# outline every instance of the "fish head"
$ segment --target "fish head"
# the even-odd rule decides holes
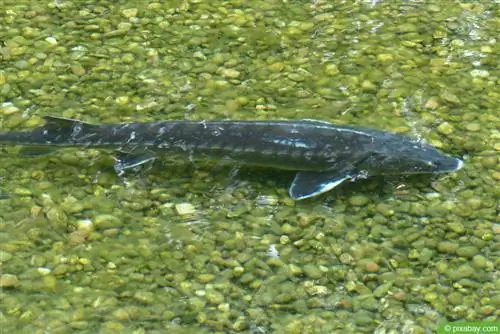
[[[382,150],[373,152],[358,166],[358,170],[363,170],[372,175],[410,174],[425,174],[444,173],[456,171],[462,168],[463,162],[461,159],[445,154],[429,144],[411,140],[406,141],[399,141],[397,145],[389,145]]]

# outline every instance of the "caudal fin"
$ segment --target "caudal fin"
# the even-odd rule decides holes
[[[10,132],[0,133],[0,143],[15,145],[37,145],[42,146],[51,145],[68,146],[85,144],[82,142],[82,138],[88,139],[94,135],[98,126],[86,123],[81,121],[50,116],[44,116],[45,124],[30,131]],[[28,155],[38,155],[31,152],[27,152]]]

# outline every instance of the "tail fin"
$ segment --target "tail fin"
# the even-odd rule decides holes
[[[84,144],[82,141],[83,138],[88,139],[95,135],[98,126],[86,123],[81,121],[50,116],[45,116],[44,119],[47,122],[42,126],[38,127],[30,131],[0,133],[0,142],[3,143],[17,145],[39,145],[43,146],[48,145],[71,146]]]
[[[52,145],[65,146],[82,145],[86,143],[81,139],[87,140],[95,135],[95,133],[99,126],[86,123],[81,121],[50,116],[45,116],[44,119],[46,123],[42,126],[36,128],[30,131],[10,132],[0,133],[0,143],[4,144],[19,145],[36,145],[41,146]]]

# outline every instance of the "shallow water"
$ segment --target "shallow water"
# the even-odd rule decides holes
[[[303,333],[361,332],[434,333],[440,322],[498,319],[500,306],[496,273],[499,231],[498,218],[499,142],[498,121],[498,6],[493,0],[479,3],[366,1],[333,2],[227,1],[114,2],[26,1],[4,1],[0,27],[2,66],[0,70],[1,131],[26,129],[41,123],[37,116],[50,115],[75,118],[97,123],[182,119],[320,119],[342,124],[356,124],[413,135],[466,160],[463,170],[447,175],[385,179],[379,178],[346,184],[322,197],[299,202],[290,201],[286,191],[294,175],[266,169],[234,168],[214,162],[193,163],[164,158],[149,169],[121,178],[114,173],[112,152],[68,149],[42,158],[19,158],[16,148],[4,147],[0,161],[1,193],[10,195],[0,201],[0,324],[5,331],[65,333],[126,332],[200,332]]]

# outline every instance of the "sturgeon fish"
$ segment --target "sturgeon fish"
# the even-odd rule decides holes
[[[120,172],[152,160],[160,154],[180,154],[190,158],[201,159],[209,158],[228,159],[236,163],[267,167],[297,172],[289,190],[289,195],[297,200],[313,197],[331,190],[346,181],[377,175],[439,173],[458,171],[462,166],[464,161],[442,153],[429,144],[398,134],[366,128],[331,124],[327,122],[314,120],[284,121],[169,121],[96,125],[77,120],[46,116],[44,125],[29,131],[0,133],[0,144],[26,145],[28,149],[41,147],[73,147],[113,149],[119,152],[116,158],[115,169]]]

